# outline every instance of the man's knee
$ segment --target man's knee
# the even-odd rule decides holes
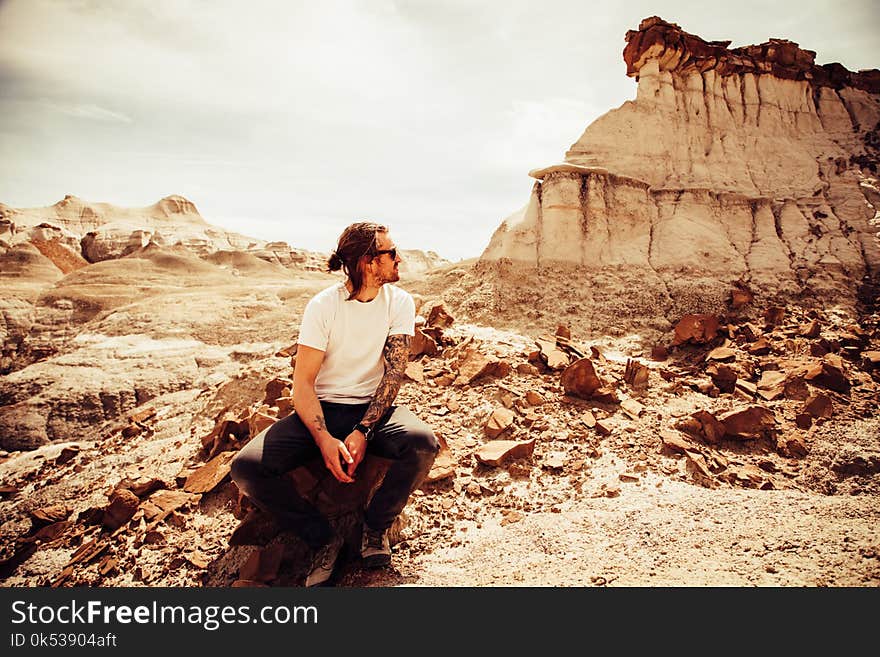
[[[230,465],[230,477],[242,492],[247,493],[250,487],[250,483],[262,476],[262,466],[256,460],[249,456],[245,450],[241,450],[233,459]]]
[[[433,461],[439,451],[440,447],[439,441],[433,431],[426,426],[413,430],[409,436],[409,445],[413,452],[417,453],[423,458],[429,458]]]

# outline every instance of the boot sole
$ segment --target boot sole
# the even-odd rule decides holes
[[[391,561],[391,555],[387,554],[377,554],[363,557],[363,565],[367,568],[380,568],[389,565]]]

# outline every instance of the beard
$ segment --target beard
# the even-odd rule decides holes
[[[395,266],[393,270],[388,274],[382,276],[381,281],[382,284],[389,283],[393,283],[399,281],[400,279],[398,268]]]

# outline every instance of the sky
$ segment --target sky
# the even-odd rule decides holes
[[[0,0],[0,202],[13,207],[48,207],[70,193],[86,201],[141,208],[175,193],[190,199],[208,222],[249,236],[318,251],[331,251],[342,228],[359,219],[385,223],[400,248],[431,250],[452,261],[479,256],[502,220],[527,204],[533,183],[527,172],[559,162],[591,121],[635,97],[636,82],[627,76],[622,54],[626,30],[636,30],[641,19],[655,15],[707,40],[730,40],[732,48],[784,37],[816,53],[816,64],[839,62],[851,70],[880,67],[880,2],[873,0],[725,2],[628,0],[622,3],[557,0],[551,3],[517,0],[365,0],[361,2],[283,0]]]

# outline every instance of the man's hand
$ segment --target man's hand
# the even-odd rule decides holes
[[[351,483],[355,480],[345,472],[340,461],[342,458],[346,463],[348,468],[353,474],[354,468],[351,466],[354,460],[344,442],[333,437],[329,437],[322,440],[318,443],[325,465],[337,480],[344,483]]]
[[[356,469],[365,456],[366,450],[366,438],[359,430],[355,430],[346,437],[344,443],[349,453],[353,460],[347,465],[347,472],[349,476],[353,476]]]

